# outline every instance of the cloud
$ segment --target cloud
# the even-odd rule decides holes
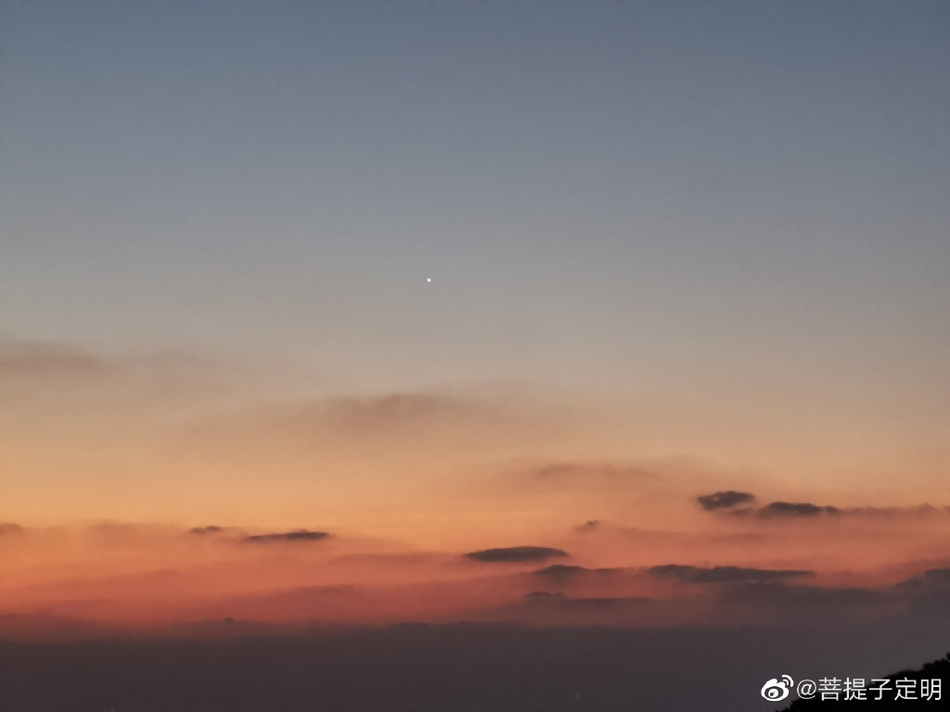
[[[914,507],[852,507],[840,509],[840,513],[853,516],[886,517],[899,517],[903,516],[920,517],[950,513],[950,507],[936,507],[930,504],[925,503]]]
[[[538,602],[561,601],[567,599],[567,595],[561,592],[532,591],[525,595],[524,600],[528,602]]]
[[[383,429],[399,426],[440,423],[448,419],[455,419],[485,412],[487,406],[455,395],[418,392],[404,392],[375,397],[361,398],[352,397],[332,400],[325,403],[325,411],[328,417],[341,425],[362,429]]]
[[[540,604],[553,604],[561,606],[586,607],[610,607],[624,605],[653,603],[651,598],[627,596],[623,597],[593,597],[573,598],[559,592],[551,593],[540,591],[527,593],[524,599],[525,603]]]
[[[939,588],[950,587],[950,567],[930,569],[909,578],[902,582],[897,584],[897,588],[903,588],[912,589],[924,587],[932,588],[936,587]]]
[[[719,583],[780,581],[792,578],[814,575],[815,571],[801,570],[777,570],[739,567],[735,566],[719,566],[707,568],[685,565],[669,564],[650,567],[648,571],[649,575],[672,578],[688,583]]]
[[[545,561],[551,558],[568,557],[568,553],[562,550],[554,548],[534,546],[517,546],[519,547],[495,548],[475,551],[464,554],[466,558],[485,563],[513,563]]]
[[[432,457],[448,458],[455,462],[474,451],[480,459],[499,450],[509,457],[533,441],[546,442],[556,434],[567,431],[573,422],[569,408],[496,389],[462,387],[389,393],[370,396],[316,397],[256,403],[222,416],[191,425],[188,433],[198,441],[224,448],[233,448],[235,443],[272,448],[277,443],[293,452],[300,447],[309,455],[318,443],[320,452],[329,457],[385,458],[389,468],[396,462],[417,468],[419,462],[430,462]],[[373,444],[373,450],[363,449],[368,442]]]
[[[643,597],[628,596],[624,597],[595,597],[573,598],[568,597],[564,603],[571,606],[592,607],[603,607],[622,606],[633,604],[644,604],[651,603],[652,599]]]
[[[786,612],[790,612],[794,609],[806,612],[817,607],[839,606],[844,609],[854,606],[868,606],[889,602],[890,598],[886,592],[874,589],[860,587],[826,588],[816,586],[792,585],[771,581],[747,581],[728,588],[727,599],[744,603],[765,603],[783,606]]]
[[[748,507],[734,508],[740,505],[752,504],[756,498],[752,493],[728,490],[698,496],[697,501],[705,511],[728,510],[731,515],[742,516],[755,515],[764,518],[804,518],[817,517],[821,515],[865,517],[898,517],[903,516],[920,517],[950,512],[950,507],[936,507],[927,503],[913,507],[840,507],[814,504],[809,502],[796,502],[774,501],[760,508]]]
[[[205,535],[221,533],[224,529],[222,527],[215,525],[210,525],[208,526],[194,527],[189,530],[189,533],[196,535]]]
[[[520,472],[521,476],[542,483],[558,484],[562,483],[591,482],[620,483],[654,478],[657,474],[645,467],[637,465],[607,462],[557,462],[543,465]]]
[[[710,511],[730,508],[740,504],[752,503],[756,498],[752,493],[730,490],[718,491],[711,494],[703,495],[697,497],[697,501],[703,509]]]
[[[67,377],[108,374],[112,369],[107,361],[75,346],[36,342],[7,342],[0,342],[0,378],[32,378],[43,379],[51,377]]]
[[[581,566],[571,565],[556,564],[532,572],[533,575],[558,580],[564,580],[574,578],[591,570]]]
[[[821,506],[805,502],[792,503],[788,502],[775,501],[758,510],[758,516],[763,517],[814,517],[823,514],[835,515],[840,514],[842,510],[838,508],[830,506]]]
[[[586,532],[594,530],[602,527],[602,520],[589,520],[579,525],[575,529],[579,532]]]
[[[503,394],[485,393],[477,390],[465,391],[434,390],[430,391],[401,392],[365,397],[352,396],[327,399],[313,399],[280,404],[270,410],[268,420],[281,431],[308,436],[323,433],[337,437],[367,438],[408,437],[437,432],[447,435],[458,431],[470,436],[474,433],[494,432],[514,423],[520,419],[518,404]]]
[[[655,461],[564,460],[543,462],[517,462],[501,473],[505,486],[527,494],[571,493],[582,491],[593,493],[638,492],[671,486],[694,473],[680,461]],[[597,526],[597,520],[590,520],[587,524],[589,529]]]
[[[433,562],[445,558],[442,554],[431,552],[407,552],[387,553],[373,552],[371,553],[355,553],[338,556],[332,559],[333,563],[342,565],[353,564],[367,564],[376,567],[394,565],[400,566],[411,565],[421,565]]]
[[[61,343],[4,341],[0,339],[0,382],[34,382],[42,385],[52,379],[59,379],[57,385],[61,385],[62,380],[87,381],[101,387],[103,380],[122,379],[125,386],[141,388],[148,385],[165,387],[218,385],[224,363],[195,353],[181,352],[98,353],[78,345]]]
[[[264,544],[288,542],[306,542],[321,541],[331,537],[330,533],[323,531],[295,530],[289,532],[261,534],[257,535],[249,535],[244,537],[243,541],[250,543],[260,544]]]
[[[763,518],[776,517],[816,517],[822,515],[857,517],[925,517],[937,514],[950,513],[950,508],[945,507],[939,508],[929,504],[924,504],[913,507],[846,507],[826,506],[805,502],[793,502],[775,501],[757,510],[751,509],[744,509],[733,511],[737,515],[755,514]]]
[[[0,417],[13,417],[13,424],[19,427],[49,427],[49,417],[66,418],[69,422],[69,431],[105,428],[110,436],[141,418],[159,416],[171,408],[218,401],[235,394],[243,376],[236,364],[190,352],[170,352],[99,353],[77,345],[35,342],[14,342],[0,340],[0,392],[4,397],[0,404]],[[99,417],[89,417],[91,408],[97,408]],[[31,426],[38,414],[40,421]]]
[[[554,564],[544,568],[533,571],[532,575],[556,581],[565,582],[589,574],[613,574],[627,569],[617,568],[590,568],[574,565]]]
[[[18,524],[12,523],[0,523],[0,536],[19,534],[24,532],[25,528]]]
[[[893,591],[898,595],[910,599],[917,610],[930,610],[937,614],[946,617],[946,612],[950,607],[950,567],[930,569],[909,578],[893,586]]]

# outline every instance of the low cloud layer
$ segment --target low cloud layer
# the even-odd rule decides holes
[[[927,570],[911,577],[897,585],[901,588],[912,590],[933,588],[938,589],[946,589],[950,590],[950,567],[941,567]]]
[[[650,598],[635,596],[611,597],[572,597],[560,592],[552,593],[541,591],[532,591],[525,596],[525,602],[531,604],[554,605],[581,608],[601,608],[636,605],[641,606],[652,602]]]
[[[683,582],[694,583],[729,583],[755,581],[760,582],[779,581],[813,575],[816,572],[805,570],[779,570],[739,567],[735,566],[719,566],[707,568],[685,565],[669,564],[650,567],[648,571],[649,575],[675,579]]]
[[[534,545],[449,551],[408,549],[396,542],[347,535],[326,546],[330,531],[302,529],[257,532],[214,525],[193,528],[109,523],[73,530],[32,528],[2,541],[5,549],[22,548],[23,556],[13,556],[0,587],[0,614],[40,614],[113,625],[170,625],[191,620],[234,618],[252,622],[303,625],[310,623],[389,623],[399,621],[516,621],[540,625],[638,626],[769,623],[795,621],[890,617],[914,610],[935,611],[950,604],[950,570],[945,557],[882,571],[809,567],[770,550],[771,561],[795,561],[797,565],[768,566],[765,559],[733,558],[719,546],[720,564],[705,564],[707,550],[688,559],[689,541],[677,539],[671,544],[680,554],[651,563],[644,559],[651,540],[614,539],[574,534],[574,544],[564,548]],[[82,564],[86,574],[80,579],[63,574],[62,561]],[[36,565],[48,561],[45,573]],[[810,541],[828,541],[824,534]]]

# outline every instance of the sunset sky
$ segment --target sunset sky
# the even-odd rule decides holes
[[[68,631],[194,629],[225,618],[255,624],[471,622],[624,628],[879,620],[918,614],[950,591],[950,13],[942,2],[223,2],[0,0],[0,523],[0,634],[40,636]]]

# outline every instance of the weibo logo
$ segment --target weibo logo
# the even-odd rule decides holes
[[[786,699],[790,693],[790,689],[793,684],[793,679],[788,675],[783,675],[781,681],[776,678],[769,679],[761,689],[761,696],[765,699],[771,701],[780,701]]]

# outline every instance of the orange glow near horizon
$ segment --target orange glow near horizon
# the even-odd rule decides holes
[[[227,380],[208,364],[182,371],[182,359],[126,361],[34,346],[16,351],[0,372],[5,400],[0,411],[5,489],[0,534],[0,617],[40,630],[48,619],[136,627],[190,625],[225,619],[274,624],[516,620],[528,623],[633,625],[766,619],[789,614],[772,599],[740,605],[732,599],[747,586],[758,597],[775,583],[829,590],[859,586],[885,592],[880,614],[903,605],[901,582],[948,564],[943,543],[950,529],[950,494],[939,476],[939,459],[901,459],[899,447],[873,465],[847,450],[821,450],[818,427],[800,427],[798,444],[812,440],[814,454],[790,459],[769,420],[758,423],[645,402],[506,386],[445,388],[374,396],[275,396]],[[741,501],[707,511],[697,497],[719,491],[742,491]],[[465,554],[492,549],[516,552],[498,561],[477,561]],[[542,547],[565,555],[517,558],[523,547]],[[864,465],[858,490],[853,472]]]

